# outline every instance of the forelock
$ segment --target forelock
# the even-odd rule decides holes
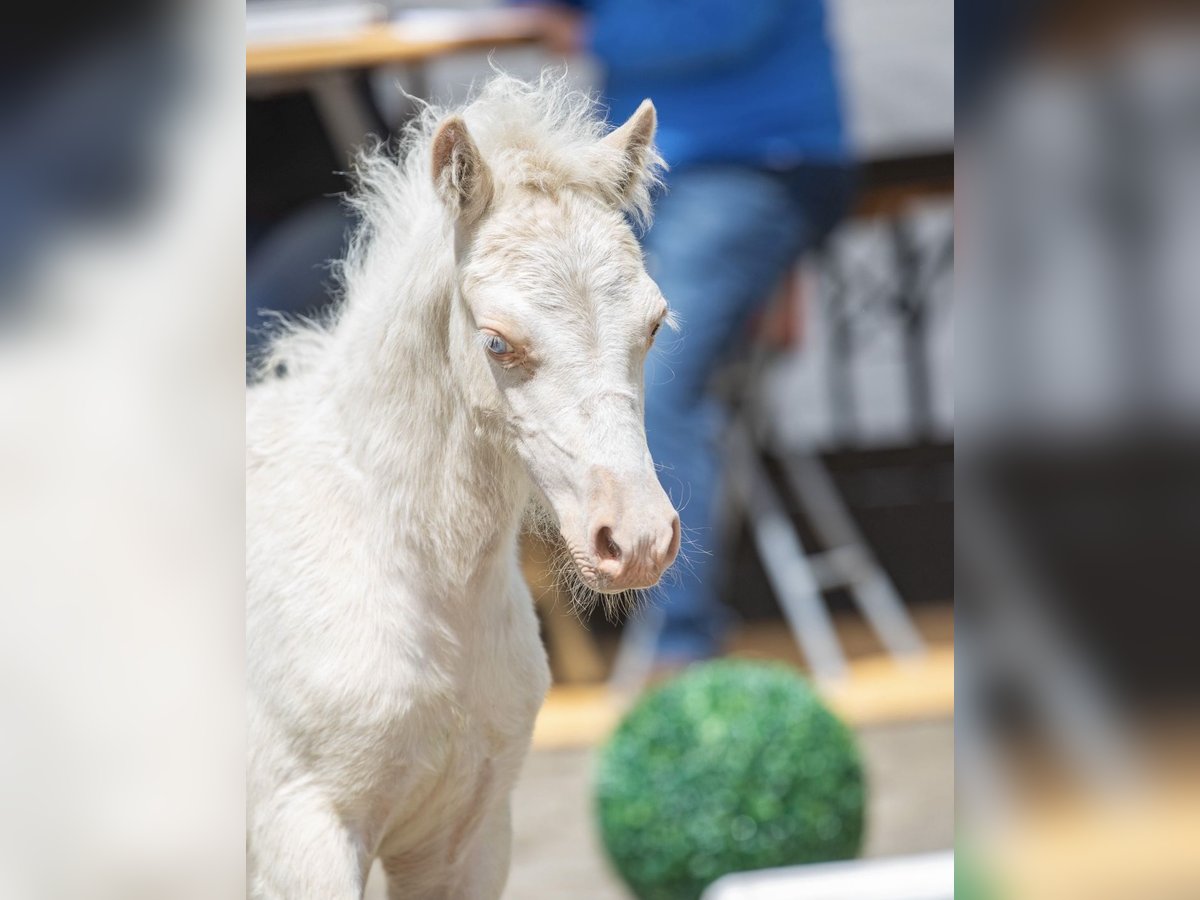
[[[642,276],[641,250],[627,223],[610,209],[598,206],[596,199],[569,188],[553,194],[537,189],[526,189],[505,199],[479,232],[468,269],[476,278],[500,281],[513,289],[536,293],[541,300],[559,304],[590,299],[597,301],[628,289],[629,282]]]

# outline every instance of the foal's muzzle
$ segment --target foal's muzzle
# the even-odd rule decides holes
[[[588,554],[591,558],[593,577],[584,579],[595,589],[607,593],[652,587],[675,560],[680,546],[680,524],[679,517],[653,474],[635,479],[622,479],[608,469],[598,467],[592,472],[588,526]]]

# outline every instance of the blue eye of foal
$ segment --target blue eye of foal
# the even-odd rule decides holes
[[[488,351],[494,355],[501,356],[512,352],[512,348],[504,339],[497,335],[485,335],[485,345]]]

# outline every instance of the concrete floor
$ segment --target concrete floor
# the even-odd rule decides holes
[[[574,900],[628,900],[629,895],[607,866],[592,825],[590,792],[593,750],[544,750],[531,753],[514,797],[514,849],[512,869],[506,896],[510,900],[537,900],[568,897]],[[872,726],[858,731],[869,780],[868,830],[865,856],[882,856],[930,851],[951,848],[954,839],[953,726],[949,720]],[[385,896],[381,880],[374,876],[367,892],[367,900],[382,900]]]

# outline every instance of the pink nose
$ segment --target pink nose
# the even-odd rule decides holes
[[[675,561],[680,545],[680,524],[678,515],[672,510],[669,518],[653,526],[648,523],[624,524],[617,526],[601,519],[592,527],[592,548],[597,560],[596,569],[602,590],[619,591],[651,587],[656,584],[664,571]]]

